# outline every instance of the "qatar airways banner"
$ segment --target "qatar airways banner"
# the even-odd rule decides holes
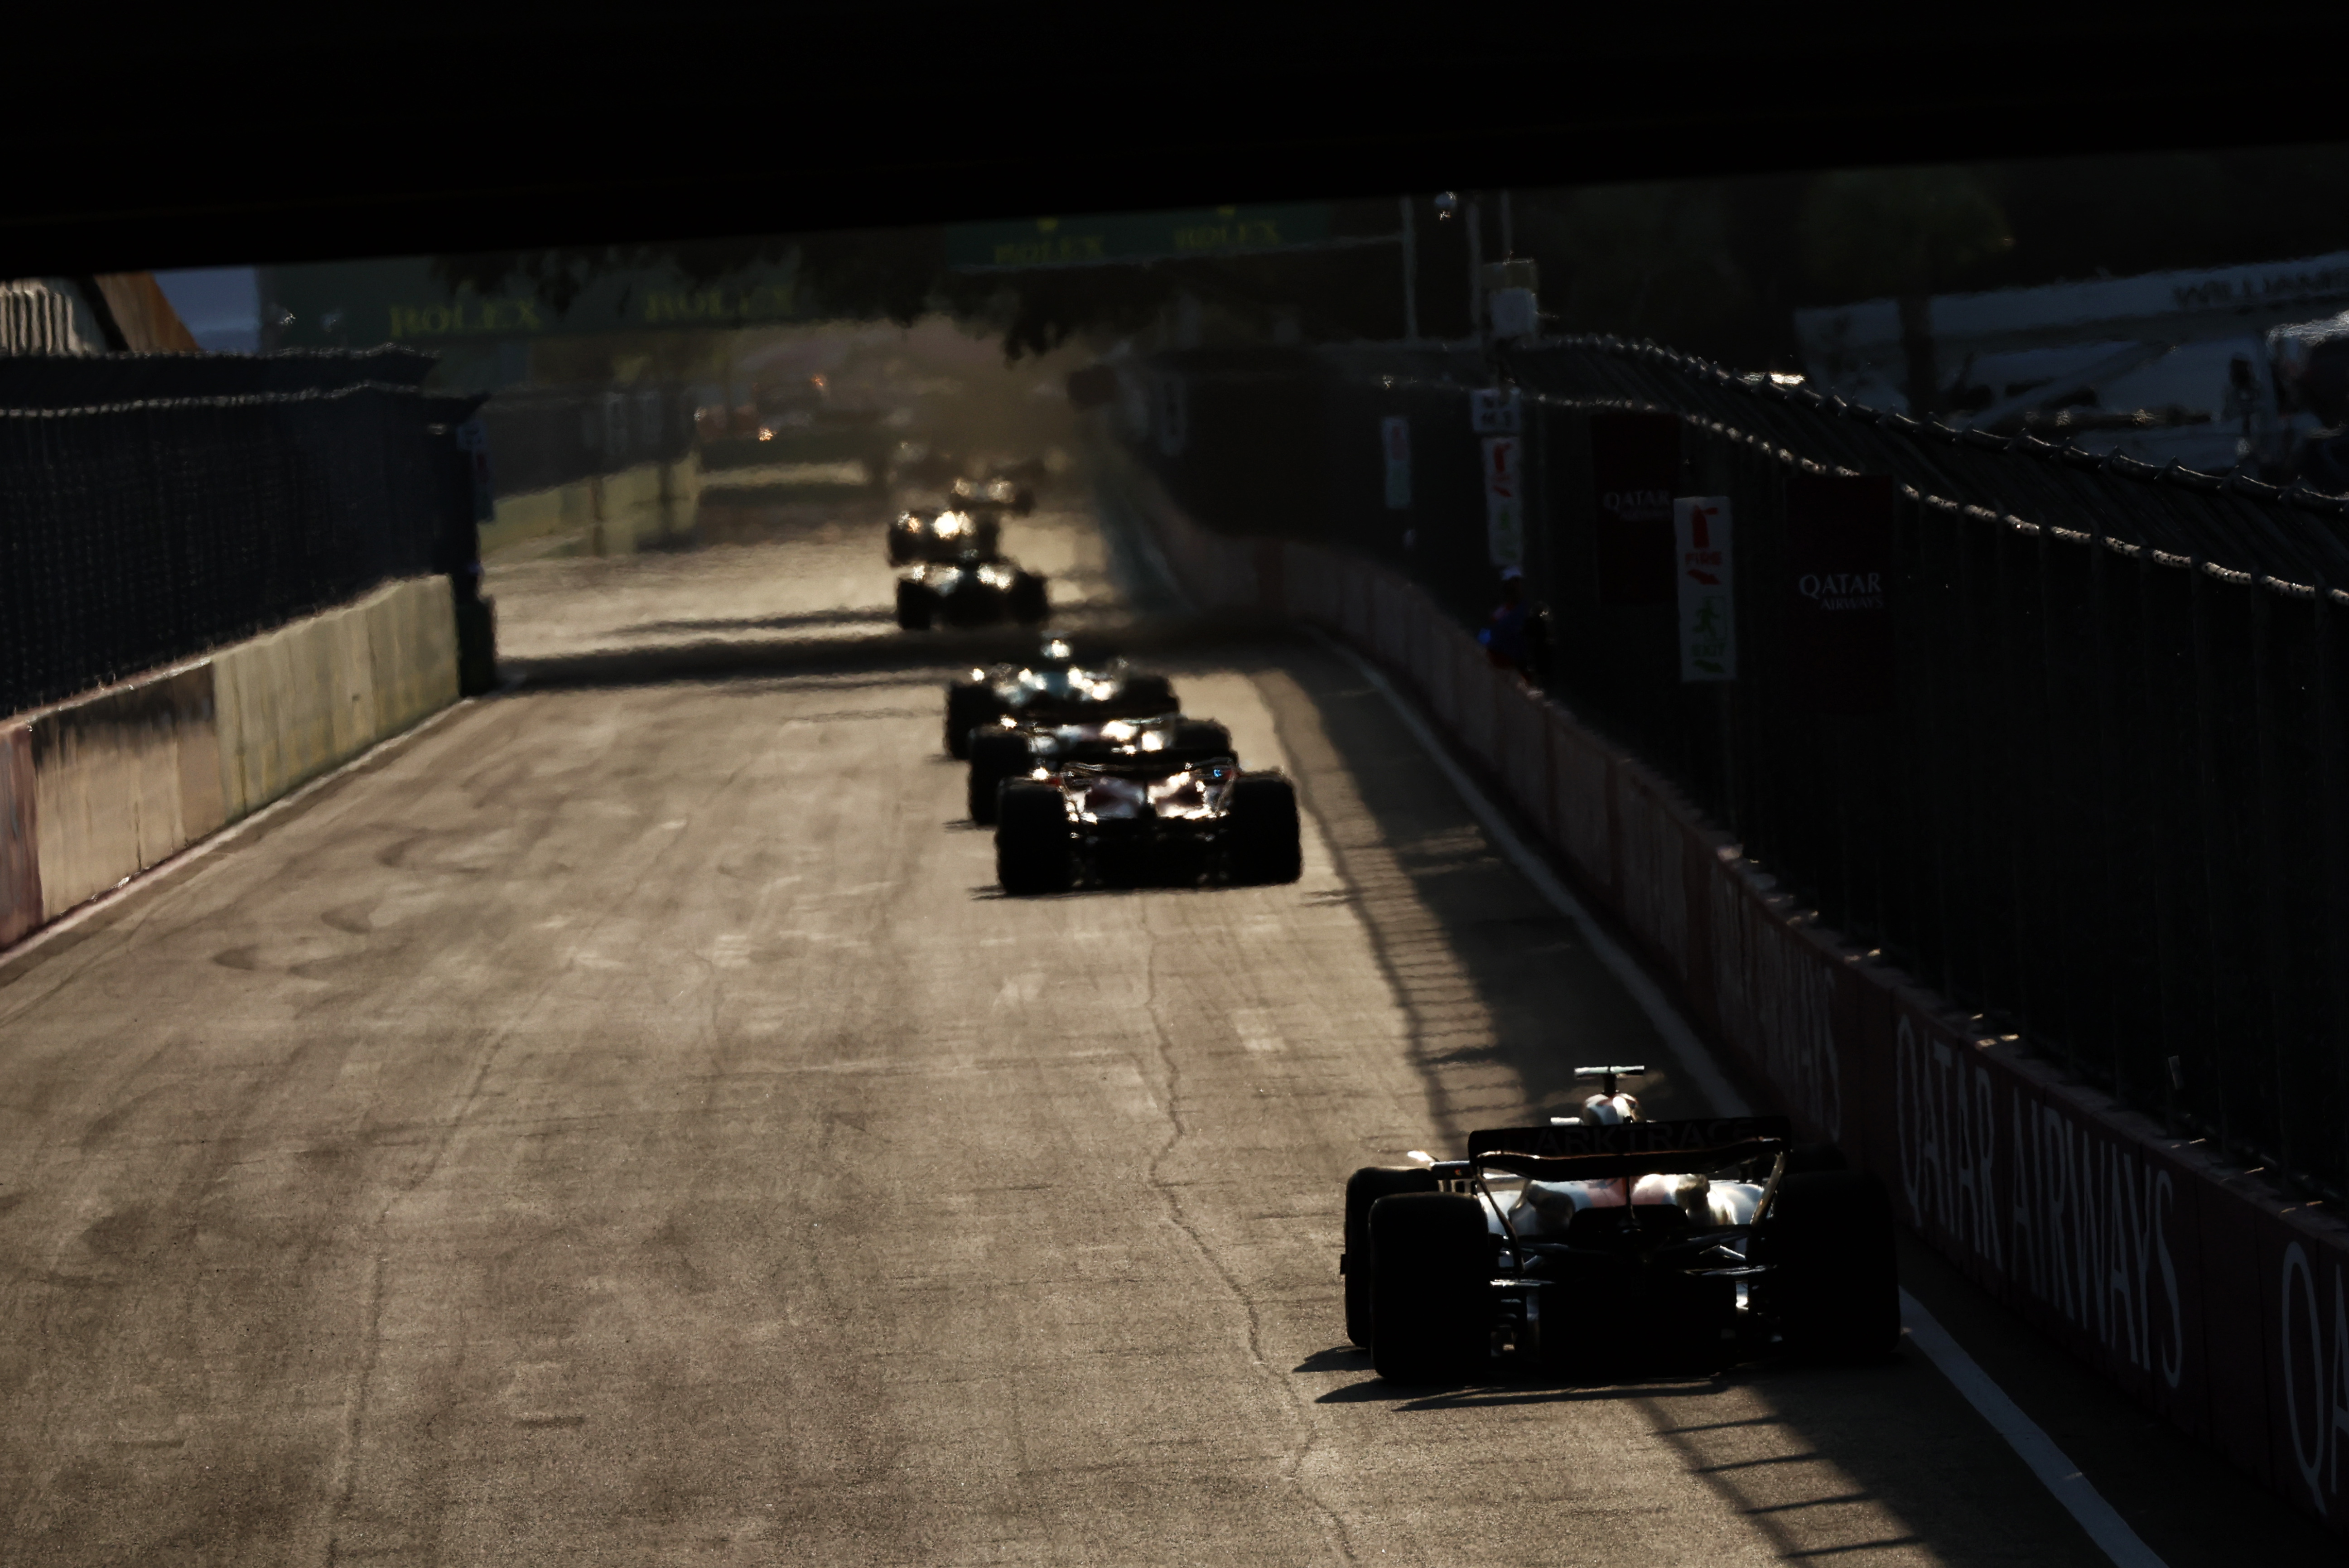
[[[1600,604],[1619,607],[1672,604],[1675,600],[1672,524],[1673,498],[1680,483],[1681,429],[1679,417],[1669,413],[1614,412],[1591,415],[1588,421],[1594,508],[1594,567]]]
[[[1891,709],[1894,691],[1894,648],[1889,607],[1893,492],[1891,479],[1882,475],[1794,474],[1785,481],[1786,553],[1785,612],[1789,670],[1799,699],[1815,712],[1836,714],[1878,714]]]

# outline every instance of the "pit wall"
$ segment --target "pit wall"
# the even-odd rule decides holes
[[[0,722],[0,946],[9,944],[458,699],[454,605],[447,578],[427,577],[389,584],[352,603],[315,615],[173,669]]]
[[[1584,726],[1565,707],[1490,664],[1475,640],[1410,580],[1359,558],[1312,545],[1219,536],[1190,519],[1146,473],[1127,472],[1126,488],[1183,588],[1203,607],[1255,608],[1324,627],[1398,675],[1624,927],[1700,1030],[1771,1090],[1806,1137],[1831,1140],[1885,1181],[1901,1220],[1999,1299],[2161,1416],[2211,1445],[2300,1508],[2349,1535],[2349,1227],[2117,1104],[2007,1038],[1986,1038],[1947,1001],[1851,946],[1783,894],[1668,783]]]
[[[496,498],[492,519],[481,525],[481,556],[534,542],[591,555],[625,554],[691,526],[699,493],[698,457],[690,455],[675,462],[646,462],[613,474],[590,477],[559,486]]]

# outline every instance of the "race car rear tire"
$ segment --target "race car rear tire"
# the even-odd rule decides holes
[[[894,567],[905,566],[910,558],[910,543],[905,535],[893,530],[887,541],[887,557],[889,565]]]
[[[1121,687],[1116,704],[1122,712],[1136,717],[1152,717],[1179,711],[1179,703],[1171,680],[1161,673],[1129,676]]]
[[[1012,618],[1023,625],[1031,626],[1040,625],[1049,618],[1050,608],[1045,579],[1038,575],[1022,572],[1016,577],[1009,592],[1009,607]]]
[[[975,535],[975,542],[981,556],[988,559],[996,559],[999,553],[1000,524],[995,519],[988,518],[978,521]]]
[[[968,758],[972,731],[996,720],[999,710],[991,686],[983,681],[955,681],[948,686],[945,721],[945,741],[949,753],[959,760]]]
[[[927,589],[911,582],[900,582],[896,587],[895,609],[897,624],[904,630],[927,630],[932,626],[936,611],[936,597]]]
[[[1248,884],[1293,883],[1301,874],[1301,828],[1293,784],[1284,777],[1243,777],[1235,784],[1226,826],[1228,873],[1234,882]]]
[[[1074,855],[1067,814],[1060,790],[1052,784],[1030,780],[1009,783],[999,794],[995,833],[999,881],[1007,895],[1026,896],[1067,891],[1074,883]]]
[[[1423,1192],[1381,1198],[1370,1210],[1370,1231],[1376,1264],[1372,1277],[1371,1341],[1373,1368],[1383,1380],[1405,1384],[1436,1383],[1469,1376],[1489,1356],[1493,1314],[1490,1284],[1495,1248],[1481,1203],[1462,1193]]]
[[[967,797],[970,819],[978,826],[993,826],[997,819],[999,789],[1008,781],[1028,772],[1032,765],[1032,753],[1027,737],[1018,732],[998,730],[979,730],[968,737],[969,766]]]
[[[1375,1273],[1375,1256],[1371,1246],[1369,1220],[1371,1209],[1380,1199],[1403,1193],[1435,1192],[1436,1178],[1424,1167],[1364,1168],[1355,1172],[1346,1183],[1340,1268],[1344,1282],[1346,1333],[1350,1343],[1366,1347],[1371,1344],[1372,1318],[1371,1283]]]
[[[1775,1265],[1771,1292],[1786,1349],[1816,1361],[1873,1362],[1892,1355],[1899,1336],[1899,1291],[1891,1207],[1880,1181],[1868,1173],[1843,1170],[1814,1170],[1785,1177],[1764,1226],[1767,1260]]]
[[[1202,758],[1234,755],[1234,750],[1228,729],[1218,722],[1184,719],[1174,725],[1169,739],[1172,748],[1185,755]]]

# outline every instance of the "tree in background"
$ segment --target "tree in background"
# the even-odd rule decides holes
[[[1545,306],[1565,329],[1654,338],[1730,364],[1795,368],[1801,360],[1792,317],[1797,308],[1889,296],[1899,303],[1912,410],[1944,412],[1948,399],[1935,358],[1927,304],[1932,294],[2318,254],[2349,246],[2349,146],[1826,171],[1514,192],[1517,251],[1540,262]],[[599,274],[669,264],[707,283],[754,266],[792,266],[814,315],[902,323],[938,311],[998,337],[1008,358],[1140,331],[1185,295],[1260,337],[1276,322],[1293,322],[1303,342],[1393,338],[1401,334],[1399,254],[1392,247],[1192,259],[1143,265],[979,275],[949,272],[941,230],[909,228],[443,258],[442,281],[495,294],[518,279],[560,310]],[[1337,202],[1339,234],[1392,234],[1397,209],[1392,199]],[[1429,272],[1465,263],[1439,257],[1437,226],[1421,227],[1422,302],[1450,294]]]
[[[1802,205],[1797,226],[1805,271],[1816,289],[1842,300],[1892,296],[1899,306],[1909,413],[1922,419],[1943,411],[1943,393],[1937,367],[1930,309],[1930,296],[1985,276],[1986,265],[2012,251],[2016,243],[2004,213],[1982,175],[1967,168],[1943,166],[1909,169],[1836,171],[1816,177]]]

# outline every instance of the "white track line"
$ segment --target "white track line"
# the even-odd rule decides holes
[[[1544,860],[1528,847],[1420,713],[1366,658],[1314,627],[1314,638],[1353,665],[1384,699],[1448,780],[1496,846],[1550,903],[1573,920],[1598,958],[1637,1001],[1688,1075],[1722,1115],[1748,1115],[1748,1105],[1729,1084],[1705,1047],[1659,985],[1612,940]],[[2117,1568],[2166,1568],[2079,1469],[1905,1288],[1900,1293],[1903,1324],[1909,1337],[2014,1451]]]
[[[1904,1289],[1900,1293],[1903,1325],[1909,1338],[2003,1438],[2117,1568],[2166,1568],[2162,1559],[2147,1547],[2072,1461],[1958,1344],[1922,1304]]]
[[[1315,628],[1310,630],[1324,646],[1350,662],[1383,698],[1450,783],[1498,849],[1550,903],[1575,924],[1592,952],[1640,1006],[1675,1061],[1719,1116],[1750,1115],[1750,1106],[1716,1065],[1710,1052],[1654,980],[1609,935],[1545,861],[1523,842],[1505,815],[1452,756],[1450,751],[1415,708],[1369,659]]]

